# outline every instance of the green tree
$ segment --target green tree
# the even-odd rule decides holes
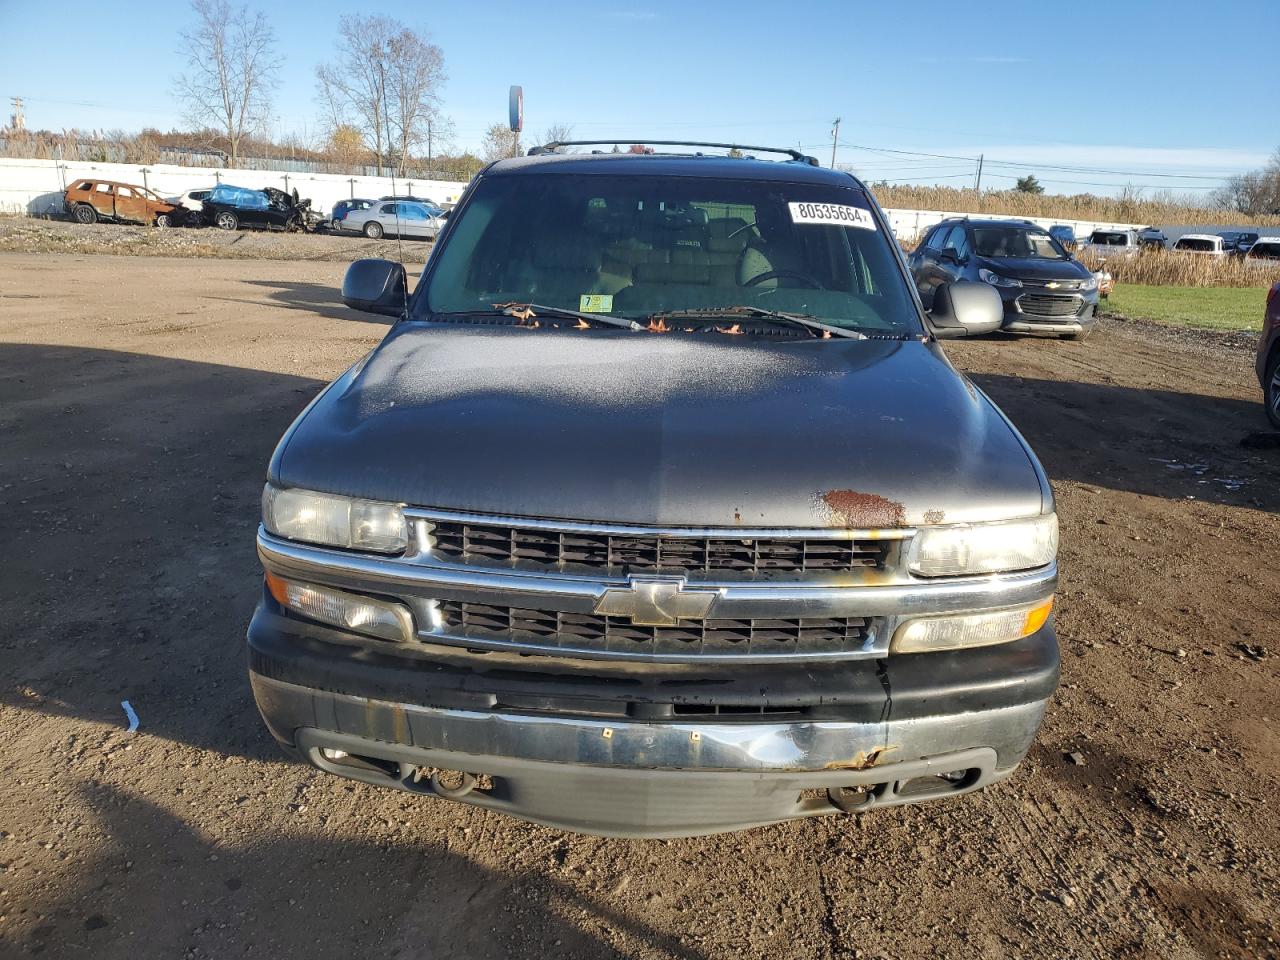
[[[1015,185],[1015,190],[1019,192],[1034,194],[1044,194],[1044,188],[1039,182],[1034,175],[1026,175],[1028,176],[1018,178]]]

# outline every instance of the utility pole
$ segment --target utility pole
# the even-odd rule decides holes
[[[429,116],[427,119],[427,141],[428,155],[427,176],[429,180],[434,179],[433,166],[432,135],[433,137],[432,120]]]
[[[13,107],[13,112],[11,118],[11,130],[15,133],[22,132],[25,128],[25,122],[22,97],[14,97],[10,99]]]
[[[984,155],[981,153],[977,161],[977,169],[975,181],[975,191],[976,193],[980,192],[980,187],[983,163]]]
[[[842,118],[837,117],[834,122],[832,133],[832,151],[831,168],[834,169],[836,160],[836,150],[838,139],[838,133]]]

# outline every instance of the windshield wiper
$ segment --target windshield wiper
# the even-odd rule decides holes
[[[677,310],[656,313],[650,316],[650,322],[687,319],[750,319],[771,320],[792,323],[831,337],[841,337],[853,339],[869,339],[866,335],[858,331],[825,323],[810,315],[773,310],[747,305],[727,307]]]
[[[532,319],[538,315],[577,319],[585,323],[595,322],[614,327],[631,330],[645,330],[644,326],[634,321],[602,313],[592,313],[576,311],[571,309],[533,303],[514,303],[494,304],[494,309],[500,311],[504,314],[522,320]]]

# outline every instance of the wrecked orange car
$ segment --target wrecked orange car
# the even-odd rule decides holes
[[[67,212],[76,222],[90,224],[100,221],[139,223],[163,227],[176,226],[185,220],[184,208],[161,198],[146,187],[104,180],[79,180],[64,192],[64,204]]]

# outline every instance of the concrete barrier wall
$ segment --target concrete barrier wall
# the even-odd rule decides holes
[[[438,203],[456,202],[466,184],[446,181],[373,177],[213,168],[196,168],[172,165],[145,165],[24,159],[0,159],[0,212],[44,216],[62,211],[62,193],[67,185],[81,179],[94,178],[144,185],[162,196],[175,196],[188,190],[212,187],[219,182],[258,189],[269,186],[288,191],[296,188],[301,197],[311,199],[314,209],[327,213],[337,201],[354,197],[376,198],[395,193],[426,197]]]
[[[67,184],[79,179],[96,178],[145,185],[162,196],[174,196],[191,189],[207,188],[222,182],[251,188],[274,187],[288,191],[296,188],[302,198],[310,198],[315,209],[327,213],[337,201],[354,197],[376,198],[393,194],[424,196],[440,203],[455,202],[467,185],[458,182],[380,177],[359,177],[337,174],[318,174],[214,168],[197,168],[162,164],[146,165],[23,159],[0,159],[0,212],[44,216],[62,211],[61,195]],[[974,219],[998,219],[1009,215],[899,209],[884,210],[896,235],[904,241],[914,241],[929,227],[947,217],[967,215]],[[1146,224],[1032,218],[1045,228],[1056,223],[1071,226],[1078,237],[1085,237],[1094,229],[1138,229]]]

